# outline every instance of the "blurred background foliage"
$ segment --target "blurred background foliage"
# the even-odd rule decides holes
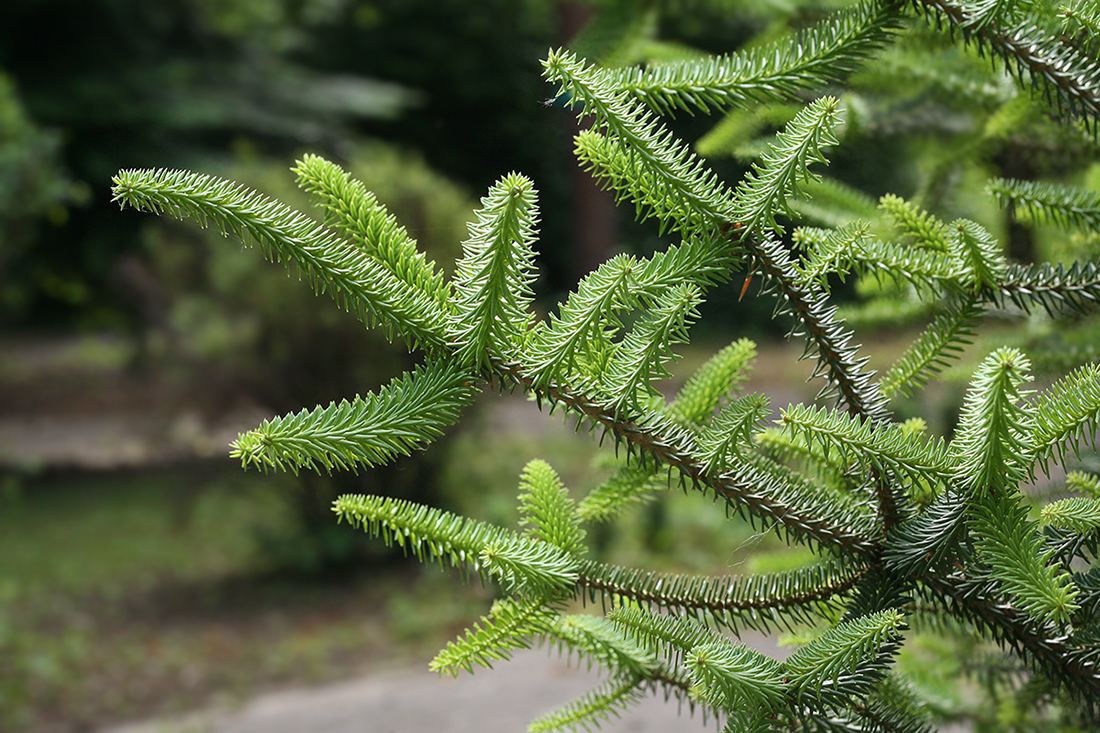
[[[194,399],[208,411],[251,400],[272,413],[283,413],[375,388],[411,363],[410,358],[306,290],[287,284],[285,273],[209,231],[117,210],[109,195],[110,176],[128,167],[184,167],[233,178],[309,212],[309,202],[293,185],[288,163],[304,151],[319,152],[352,169],[404,223],[432,258],[448,266],[457,254],[476,197],[506,171],[523,171],[538,183],[542,210],[572,213],[543,218],[541,294],[552,297],[617,249],[649,251],[661,243],[653,229],[622,218],[571,161],[570,146],[576,122],[542,79],[540,60],[548,49],[578,34],[592,15],[604,19],[579,39],[597,55],[616,54],[617,26],[639,9],[631,4],[499,0],[381,1],[331,0],[166,0],[151,5],[124,0],[11,0],[0,14],[0,326],[8,335],[114,333],[133,343],[128,368],[198,385]],[[329,502],[338,492],[379,490],[449,504],[435,489],[436,451],[359,475],[301,476],[287,492],[301,525],[280,537],[264,533],[261,546],[274,563],[306,570],[347,562],[373,552],[359,535],[329,522]],[[717,3],[698,3],[695,14],[673,14],[667,31],[718,47],[737,44],[762,24],[759,12],[730,14]],[[770,331],[768,313],[728,298],[709,307],[733,311],[723,317]]]

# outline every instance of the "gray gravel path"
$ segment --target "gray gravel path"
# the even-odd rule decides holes
[[[442,678],[424,668],[396,670],[334,684],[266,693],[233,709],[215,709],[176,719],[152,721],[109,728],[100,733],[522,733],[533,719],[586,692],[598,681],[597,675],[569,665],[544,650],[519,651],[511,661],[453,679]],[[608,733],[689,733],[718,730],[712,718],[705,725],[701,715],[678,714],[678,705],[658,695],[644,699],[620,718],[606,723],[599,730]],[[743,642],[781,660],[788,654],[767,637],[746,635]],[[941,733],[969,733],[970,727],[957,725],[941,728]]]
[[[521,733],[531,720],[586,692],[598,679],[596,674],[579,670],[541,649],[519,652],[510,662],[499,663],[491,670],[479,669],[475,675],[465,674],[457,679],[442,678],[425,670],[405,669],[325,686],[268,693],[231,710],[211,710],[180,719],[146,722],[107,729],[101,733],[421,733]],[[678,717],[676,701],[667,703],[660,696],[648,698],[619,719],[600,728],[609,733],[662,733],[715,730],[713,721],[705,728],[700,715]]]

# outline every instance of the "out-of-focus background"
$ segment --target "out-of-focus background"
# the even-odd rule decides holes
[[[487,396],[454,432],[412,459],[357,475],[291,476],[244,471],[228,458],[228,441],[265,418],[372,389],[411,365],[414,360],[254,252],[194,225],[120,209],[110,199],[110,177],[125,167],[187,168],[238,180],[309,211],[288,169],[302,152],[318,152],[350,169],[391,208],[431,257],[445,264],[455,259],[476,201],[498,177],[515,170],[532,177],[542,212],[540,297],[545,305],[612,252],[656,247],[656,232],[621,216],[571,161],[574,120],[540,76],[540,59],[583,27],[589,10],[569,2],[506,0],[5,0],[0,9],[0,730],[70,732],[238,702],[274,685],[316,684],[424,660],[488,607],[491,591],[441,571],[425,569],[331,521],[331,498],[347,491],[400,495],[498,522],[511,523],[518,473],[530,458],[546,457],[574,490],[584,490],[606,470],[589,435],[578,435],[518,396]],[[596,536],[597,552],[632,564],[708,571],[766,566],[769,542],[700,499],[673,494],[630,515],[622,528]],[[700,344],[675,367],[682,376],[733,335],[767,339],[782,332],[766,305],[736,304],[740,281],[719,294]],[[704,48],[728,49],[764,26],[767,17],[713,11],[701,8],[662,28],[662,35]],[[779,384],[801,382],[796,352],[765,348],[758,372]],[[689,133],[707,126],[689,117],[674,123]],[[784,405],[801,396],[782,392],[772,403]]]

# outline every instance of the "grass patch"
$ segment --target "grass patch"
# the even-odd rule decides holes
[[[186,582],[242,571],[258,566],[252,534],[260,528],[276,528],[286,520],[283,507],[264,478],[245,474],[231,475],[232,467],[220,472],[171,471],[141,472],[119,475],[77,475],[25,485],[16,497],[8,499],[0,520],[0,577],[21,596],[98,594],[110,596],[167,581]]]
[[[485,612],[489,602],[483,588],[461,584],[460,579],[397,564],[325,580],[273,574],[256,548],[258,530],[278,531],[287,520],[281,477],[243,474],[234,465],[214,470],[141,472],[106,476],[74,475],[23,483],[18,492],[9,491],[0,519],[0,731],[83,731],[112,722],[179,713],[212,704],[231,704],[269,685],[315,683],[361,673],[372,668],[428,658],[461,624]],[[437,612],[418,616],[409,615],[406,597]]]

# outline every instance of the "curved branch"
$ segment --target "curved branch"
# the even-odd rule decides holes
[[[1014,28],[1001,27],[996,21],[982,22],[963,5],[949,0],[912,0],[914,6],[938,19],[946,19],[953,29],[959,29],[967,41],[974,40],[980,49],[988,48],[1008,63],[1015,66],[1018,77],[1026,71],[1032,83],[1041,80],[1049,96],[1052,89],[1057,97],[1057,105],[1060,111],[1067,109],[1072,114],[1082,114],[1086,125],[1095,133],[1100,115],[1100,87],[1096,83],[1100,68],[1095,61],[1082,56],[1078,51],[1051,38],[1037,27],[1029,24]]]
[[[947,575],[930,573],[920,580],[929,589],[946,600],[953,611],[988,629],[1000,644],[1011,649],[1046,671],[1051,679],[1060,684],[1079,702],[1092,718],[1093,723],[1100,720],[1100,660],[1094,650],[1072,647],[1067,637],[1052,635],[1052,628],[1040,625],[1016,608],[1000,601],[991,593],[987,583],[968,580],[955,574]]]
[[[666,609],[717,614],[729,612],[796,611],[801,607],[827,603],[837,596],[851,590],[868,571],[868,566],[845,569],[827,566],[813,566],[807,574],[783,573],[767,576],[758,575],[719,577],[696,575],[676,575],[624,569],[602,563],[589,561],[582,563],[576,583],[591,594],[602,593],[629,598]]]
[[[877,544],[869,535],[870,527],[847,526],[822,515],[819,507],[802,507],[794,502],[801,492],[787,491],[761,469],[747,462],[730,471],[717,475],[710,473],[691,451],[691,439],[683,430],[654,418],[651,424],[626,418],[612,407],[589,396],[554,382],[535,390],[535,377],[527,373],[519,364],[494,361],[491,376],[518,385],[555,405],[561,405],[612,434],[630,449],[635,449],[659,462],[675,468],[693,485],[706,487],[723,498],[738,512],[747,511],[768,522],[780,525],[797,538],[807,538],[826,546],[839,547],[867,559],[876,552]],[[874,520],[868,516],[854,516],[847,519],[869,524]]]

